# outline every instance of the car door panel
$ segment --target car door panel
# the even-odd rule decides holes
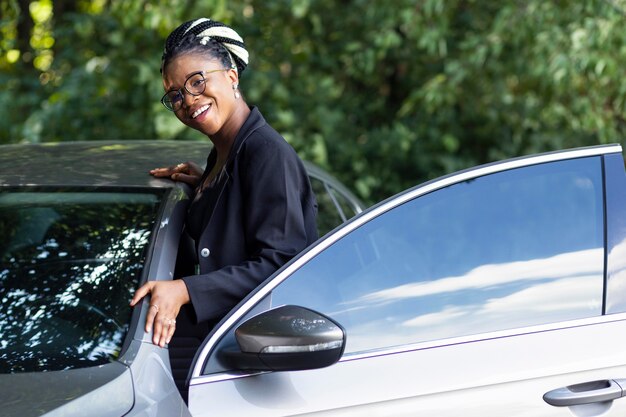
[[[626,343],[626,316],[619,315],[620,320],[581,324],[569,328],[538,331],[526,334],[506,336],[493,335],[492,339],[421,348],[413,351],[345,360],[329,368],[310,371],[269,373],[197,385],[191,390],[189,405],[193,416],[227,415],[268,416],[313,413],[351,416],[356,415],[422,415],[482,417],[489,416],[567,416],[572,414],[569,407],[554,407],[542,400],[545,393],[557,388],[593,381],[623,378],[626,374],[626,358],[623,347]],[[608,411],[607,416],[622,415],[626,412],[626,398],[602,406],[599,411]],[[601,415],[579,406],[575,415]],[[205,401],[209,399],[230,398],[229,402]]]
[[[214,334],[198,356],[190,388],[189,406],[193,416],[224,415],[272,416],[276,415],[487,416],[626,416],[626,399],[621,398],[567,407],[547,404],[543,396],[566,387],[577,395],[593,397],[600,388],[618,392],[619,381],[626,379],[626,314],[606,309],[605,301],[616,294],[606,294],[606,265],[616,264],[614,229],[604,234],[618,204],[610,201],[615,186],[606,187],[604,153],[610,153],[613,170],[625,175],[616,158],[622,154],[618,146],[547,155],[464,172],[425,185],[369,210],[296,260],[256,293]],[[293,303],[328,315],[347,330],[346,352],[340,362],[325,369],[257,374],[227,373],[209,363],[220,355],[220,338],[227,340],[245,315],[263,300],[273,307]]]

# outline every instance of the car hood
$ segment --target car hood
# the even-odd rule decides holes
[[[95,367],[62,371],[7,374],[0,374],[0,391],[2,415],[25,417],[45,415],[50,417],[60,415],[105,416],[122,416],[132,408],[134,401],[132,378],[130,371],[125,365],[114,362],[109,364]]]

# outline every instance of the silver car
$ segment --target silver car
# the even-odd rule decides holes
[[[626,416],[626,317],[626,176],[621,145],[610,145],[564,151],[509,160],[460,172],[417,186],[370,208],[329,233],[280,270],[231,311],[204,340],[193,359],[187,378],[188,398],[184,404],[172,383],[166,355],[152,346],[141,328],[147,305],[133,315],[127,345],[109,366],[108,381],[56,409],[59,414],[80,410],[82,414],[115,415],[272,416],[281,415],[386,416]],[[146,279],[167,279],[175,263],[154,252],[179,238],[170,214],[168,223],[150,237],[152,250]],[[25,386],[59,402],[60,388],[44,389],[62,379],[59,375],[54,382],[36,378]],[[22,374],[7,375],[0,392],[14,393]],[[32,401],[33,396],[23,389],[12,397],[14,403]],[[76,372],[97,372],[92,368],[55,372],[60,375]],[[104,317],[95,317],[104,326],[111,322]],[[89,306],[76,307],[88,315]]]
[[[179,243],[190,190],[185,184],[154,178],[147,173],[150,169],[189,160],[203,163],[210,152],[210,144],[198,142],[127,141],[0,146],[0,348],[0,416],[78,415],[83,416],[160,415],[189,415],[188,410],[173,381],[169,352],[153,345],[143,330],[146,303],[133,311],[129,305],[130,298],[142,281],[157,279],[171,279],[179,253]],[[362,210],[363,204],[334,178],[312,164],[305,163],[319,204],[318,228],[321,236]]]

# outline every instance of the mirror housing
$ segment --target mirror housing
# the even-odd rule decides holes
[[[266,311],[246,321],[235,330],[235,337],[240,351],[223,352],[222,358],[232,367],[242,370],[271,371],[291,371],[322,368],[336,363],[341,357],[345,348],[346,332],[339,324],[324,315],[303,307],[287,305]]]

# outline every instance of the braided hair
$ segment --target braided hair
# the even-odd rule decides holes
[[[247,68],[249,55],[245,47],[243,40],[234,30],[222,23],[205,18],[201,18],[184,22],[170,34],[166,40],[164,52],[162,56],[162,70],[174,58],[186,53],[205,53],[216,59],[226,67],[231,67],[241,73]]]

